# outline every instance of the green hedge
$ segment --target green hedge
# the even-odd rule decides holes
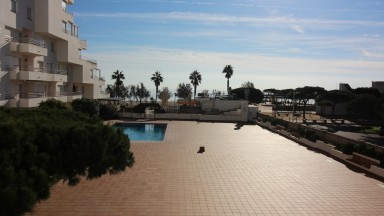
[[[69,109],[53,108],[44,105],[37,109],[0,109],[0,212],[4,215],[20,215],[31,210],[36,202],[49,198],[50,187],[62,179],[70,185],[76,185],[82,175],[88,179],[96,178],[107,173],[113,174],[121,172],[134,164],[134,156],[130,150],[130,142],[127,136],[120,130],[104,125],[96,118],[90,117],[80,112],[76,112]]]

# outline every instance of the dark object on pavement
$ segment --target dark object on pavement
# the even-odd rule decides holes
[[[199,151],[196,153],[204,153],[205,151],[205,147],[204,146],[200,146]]]

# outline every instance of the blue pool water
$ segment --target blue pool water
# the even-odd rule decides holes
[[[130,140],[143,141],[163,141],[165,135],[167,124],[163,124],[143,123],[116,123],[114,126],[122,129],[124,133],[128,136]]]

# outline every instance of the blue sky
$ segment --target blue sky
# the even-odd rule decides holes
[[[371,86],[371,81],[384,80],[384,1],[376,0],[234,0],[185,1],[181,0],[102,0],[84,1],[78,0],[68,9],[75,14],[75,21],[80,27],[80,36],[88,41],[88,49],[82,54],[98,60],[99,66],[108,83],[113,83],[110,78],[113,71],[121,70],[126,74],[125,85],[135,84],[142,82],[151,90],[155,86],[150,80],[151,75],[157,70],[162,73],[164,80],[160,87],[168,87],[174,90],[180,82],[189,82],[188,78],[190,73],[197,69],[202,75],[202,82],[198,90],[226,90],[226,80],[222,71],[225,65],[230,64],[235,70],[229,84],[233,88],[239,87],[243,82],[252,81],[258,89],[275,88],[280,89],[307,86],[320,86],[329,89],[336,89],[339,83],[349,83],[353,88]]]

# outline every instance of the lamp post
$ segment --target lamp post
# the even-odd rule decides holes
[[[174,93],[174,105],[173,105],[175,112],[176,110],[176,99],[177,93]]]
[[[295,102],[294,104],[295,98],[295,92],[293,91],[292,107],[292,122],[294,122],[294,113],[295,111],[294,112],[295,108],[294,109]]]

